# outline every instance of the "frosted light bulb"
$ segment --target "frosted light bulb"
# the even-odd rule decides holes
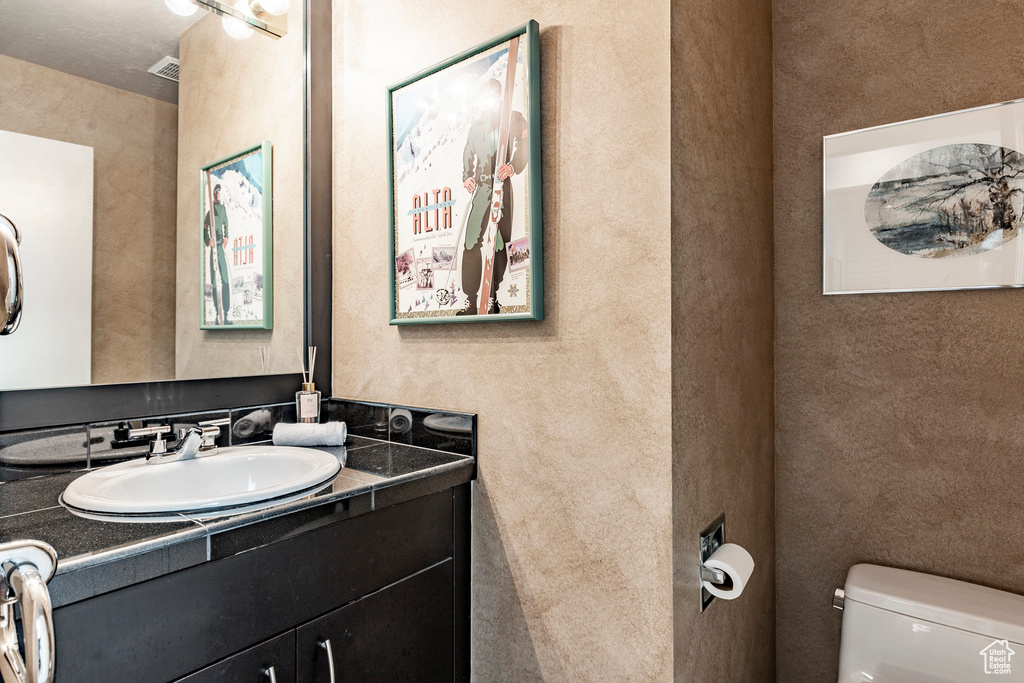
[[[238,40],[243,40],[248,38],[254,33],[253,29],[249,24],[242,20],[232,16],[222,16],[222,25],[226,33],[231,37]],[[251,16],[251,12],[247,0],[240,0],[234,6],[235,9]]]
[[[164,0],[167,7],[176,14],[182,16],[191,16],[200,8],[190,0]]]
[[[257,0],[262,9],[269,14],[274,15],[283,15],[287,13],[291,4],[291,0]]]

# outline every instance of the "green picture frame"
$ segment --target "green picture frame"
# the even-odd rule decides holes
[[[273,329],[273,246],[272,143],[265,141],[201,167],[200,172],[200,215],[199,224],[200,268],[200,329],[205,330]],[[214,221],[209,221],[209,208],[214,205]]]
[[[388,139],[390,325],[544,320],[539,24],[533,20],[386,88]]]

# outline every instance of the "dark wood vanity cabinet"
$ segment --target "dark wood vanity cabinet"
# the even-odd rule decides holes
[[[331,514],[310,520],[295,520],[298,525],[270,543],[54,610],[57,659],[56,683],[127,681],[134,683],[270,683],[270,667],[277,683],[330,683],[329,643],[336,681],[468,681],[469,607],[469,493],[467,484],[354,517],[339,508],[340,521],[331,521]]]
[[[365,597],[299,628],[296,635],[296,679],[305,683],[331,683],[331,664],[326,648],[330,647],[336,682],[451,681],[454,674],[453,666],[452,573],[451,561],[446,561],[383,590]]]
[[[246,650],[179,680],[179,683],[269,683],[272,679],[276,683],[297,683],[295,664],[295,630],[289,632]]]
[[[329,613],[287,633],[248,649],[182,679],[177,683],[270,683],[272,671],[275,683],[315,683],[425,681],[453,680],[453,576],[451,559],[441,563]]]

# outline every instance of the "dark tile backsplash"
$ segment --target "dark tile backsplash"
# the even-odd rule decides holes
[[[230,418],[230,410],[223,410],[200,413],[193,413],[168,417],[168,422],[172,429],[172,434],[177,435],[179,430],[186,430],[190,428],[199,426],[200,424],[216,420],[225,420]],[[220,434],[216,441],[217,446],[222,447],[226,447],[232,445],[229,425],[224,425],[220,427]]]
[[[89,425],[91,466],[100,466],[112,463],[118,460],[137,457],[148,453],[148,441],[142,440],[133,445],[116,441],[114,435],[114,430],[123,427],[134,429],[165,424],[159,419],[150,419],[103,423]]]
[[[148,451],[148,439],[135,444],[116,442],[113,430],[123,426],[134,428],[166,424],[171,427],[168,447],[174,447],[178,430],[195,426],[204,421],[231,418],[230,428],[223,426],[217,444],[223,446],[270,442],[274,425],[280,422],[292,423],[297,420],[294,402],[115,422],[6,433],[0,433],[0,482],[85,469],[145,455]],[[471,414],[332,398],[322,401],[321,421],[346,421],[352,447],[367,446],[365,439],[417,446],[467,456],[476,456],[477,417]]]
[[[328,403],[326,419],[346,421],[349,434],[438,450],[476,457],[477,415],[470,413],[433,410],[406,406],[371,403],[333,398]]]
[[[248,444],[271,441],[274,427],[277,423],[296,423],[296,406],[293,402],[265,406],[236,409],[231,410],[231,445]]]
[[[45,474],[57,473],[87,468],[89,448],[87,428],[83,425],[0,434],[0,481],[10,481]]]
[[[176,444],[178,431],[197,426],[202,422],[228,418],[230,413],[225,410],[125,421],[94,424],[88,426],[90,438],[90,466],[94,467],[148,454],[150,439],[143,439],[135,443],[115,440],[114,430],[123,427],[131,429],[162,425],[168,425],[171,429],[167,436],[167,445],[170,449]],[[230,433],[226,427],[221,427],[221,434],[217,440],[217,445],[225,447],[230,445]]]
[[[389,418],[391,406],[386,404],[360,402],[334,399],[329,399],[327,406],[326,416],[322,415],[323,421],[342,421],[346,423],[348,434],[384,440],[389,440]]]
[[[391,409],[390,432],[389,438],[391,442],[430,448],[470,456],[475,456],[473,445],[476,427],[476,416],[468,414],[445,412],[415,408],[404,408],[395,406]]]

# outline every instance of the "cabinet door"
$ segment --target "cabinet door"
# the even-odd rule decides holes
[[[290,631],[239,653],[179,680],[177,683],[272,683],[296,683],[295,670],[295,631]]]
[[[427,681],[453,681],[454,674],[453,572],[451,560],[447,560],[351,603],[299,628],[296,637],[296,678],[304,683]],[[329,676],[333,657],[334,681]]]
[[[259,523],[212,536],[211,549],[230,545],[233,534],[254,535],[268,534],[268,544],[54,610],[57,683],[167,683],[296,627],[452,556],[453,496],[449,490],[336,522],[334,513],[343,514],[345,500],[269,520],[269,528]]]

